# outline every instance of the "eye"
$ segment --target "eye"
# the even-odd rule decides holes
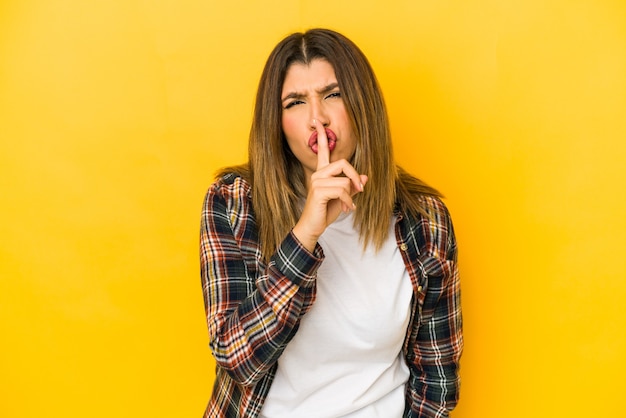
[[[289,109],[296,105],[298,105],[304,103],[303,101],[299,100],[295,100],[286,104],[284,108],[287,109]]]
[[[340,98],[341,96],[341,92],[337,91],[330,93],[327,97],[326,95],[326,99],[333,98]]]

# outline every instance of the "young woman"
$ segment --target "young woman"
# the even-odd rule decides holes
[[[368,61],[358,47],[339,33],[320,28],[288,36],[275,47],[266,63],[258,89],[249,143],[249,161],[244,165],[223,169],[207,194],[203,205],[200,247],[202,283],[211,349],[217,363],[215,386],[204,417],[234,418],[371,417],[446,417],[458,401],[459,383],[458,371],[463,342],[456,240],[448,212],[437,192],[394,164],[387,114],[380,88]]]

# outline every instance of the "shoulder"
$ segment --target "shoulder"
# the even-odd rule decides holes
[[[216,179],[207,192],[207,197],[216,197],[221,198],[227,201],[232,200],[245,199],[247,200],[251,198],[251,184],[239,174],[233,173],[227,173]]]
[[[451,217],[448,209],[441,197],[427,194],[423,194],[418,197],[425,215],[425,220],[433,226],[443,228],[448,228],[448,225],[451,224]]]
[[[440,259],[456,259],[456,243],[451,215],[447,207],[441,198],[437,196],[427,194],[423,194],[418,197],[420,205],[420,213],[414,214],[405,214],[410,232],[411,230],[417,240],[419,250],[422,254]]]
[[[204,211],[209,213],[214,212],[250,212],[251,208],[251,184],[244,178],[240,175],[233,173],[227,173],[218,178],[209,188],[204,199]]]

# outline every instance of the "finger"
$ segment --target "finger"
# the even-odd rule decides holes
[[[344,212],[348,212],[356,209],[356,206],[353,200],[351,195],[344,190],[339,193],[339,194],[337,198],[341,201]]]
[[[341,211],[346,212],[356,209],[356,206],[353,200],[351,195],[348,191],[343,188],[339,187],[339,188],[330,187],[320,190],[320,198],[325,201],[328,206],[328,210],[330,210],[330,204],[338,204]]]
[[[367,175],[361,174],[360,176],[359,174],[360,184],[360,191],[363,191],[365,185],[368,181],[369,179]]]
[[[329,184],[318,189],[320,199],[330,203],[331,201],[336,200],[340,203],[342,211],[347,212],[356,208],[352,198],[352,194],[350,190],[350,186],[345,184]]]
[[[317,152],[318,159],[317,170],[323,168],[329,165],[330,161],[330,151],[328,145],[328,141],[324,126],[315,119],[313,121],[315,127],[317,131],[317,146],[318,154]]]
[[[351,180],[346,177],[318,177],[312,178],[311,187],[312,195],[314,200],[327,202],[334,199],[338,199],[343,200],[342,195],[350,197],[350,200],[346,202],[351,207],[351,197],[353,194],[353,186]],[[313,175],[315,176],[320,173],[318,172]]]
[[[322,196],[326,194],[326,192],[332,190],[337,191],[341,189],[347,194],[352,194],[352,182],[348,178],[344,177],[328,177],[322,178],[312,179],[311,183],[312,187],[315,191],[321,193],[317,196]],[[331,198],[337,198],[336,196]]]
[[[319,171],[321,167],[318,167],[318,172],[313,175],[316,177],[337,176],[342,174],[350,180],[355,193],[362,192],[364,184],[367,182],[367,175],[359,175],[355,168],[346,160],[342,159],[329,164],[325,167],[323,171]]]

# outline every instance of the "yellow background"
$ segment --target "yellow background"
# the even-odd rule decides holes
[[[209,396],[213,369],[204,319],[197,254],[199,215],[203,195],[217,167],[244,161],[255,87],[270,49],[287,33],[315,26],[331,27],[348,35],[365,51],[377,72],[389,106],[398,161],[445,193],[454,218],[460,247],[466,346],[462,368],[463,392],[455,418],[623,416],[622,398],[626,371],[626,197],[626,4],[622,0],[294,1],[257,2],[196,0],[3,0],[0,6],[0,417],[200,417]]]

